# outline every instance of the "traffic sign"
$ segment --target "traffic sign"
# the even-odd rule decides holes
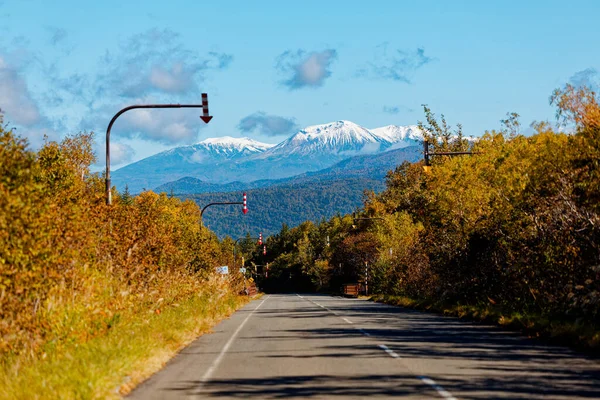
[[[220,274],[229,274],[228,267],[229,266],[219,266],[221,267],[216,267],[216,272]]]
[[[200,118],[206,123],[209,123],[210,121],[213,117],[209,116],[208,101],[208,97],[206,93],[202,93],[202,102],[203,114]]]

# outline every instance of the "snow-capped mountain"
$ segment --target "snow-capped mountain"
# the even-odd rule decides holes
[[[312,156],[336,156],[347,157],[359,154],[376,153],[389,146],[389,142],[382,137],[376,135],[367,129],[352,122],[342,120],[325,124],[310,126],[298,132],[288,139],[262,154],[259,158],[267,158],[275,156],[299,156],[303,157]]]
[[[131,164],[113,172],[113,181],[119,190],[123,190],[126,183],[133,194],[142,190],[155,188],[162,184],[186,177],[196,178],[208,184],[222,184],[235,181],[246,182],[264,179],[281,179],[330,167],[336,163],[354,156],[382,153],[386,151],[419,144],[422,137],[417,126],[399,126],[391,125],[374,129],[368,129],[350,121],[341,120],[324,124],[311,126],[301,130],[286,140],[276,145],[262,143],[249,138],[234,138],[229,136],[207,139],[194,145],[178,147],[155,155]]]

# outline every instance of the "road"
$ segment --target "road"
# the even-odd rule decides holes
[[[209,398],[232,399],[252,398],[261,399],[401,398],[414,399],[487,399],[491,398],[528,399],[581,399],[600,398],[600,362],[564,348],[551,346],[493,327],[461,321],[457,319],[388,306],[363,300],[319,295],[266,295],[261,299],[255,300],[215,327],[214,332],[201,337],[172,359],[164,368],[134,390],[129,399],[202,399]]]

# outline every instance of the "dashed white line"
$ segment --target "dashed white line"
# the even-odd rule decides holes
[[[452,394],[439,385],[433,380],[425,376],[417,376],[421,381],[430,386],[442,397],[449,400],[458,400]],[[379,344],[378,347],[385,351],[389,355],[394,358],[402,358],[397,353],[390,349],[384,344]],[[337,316],[339,316],[338,313],[328,308],[309,299],[305,299],[314,304],[328,311]],[[356,329],[366,336],[370,337],[372,335],[362,328],[355,327]],[[350,324],[354,323],[344,317],[341,319]],[[303,297],[297,294],[297,296],[304,299]],[[385,319],[383,318],[377,318],[380,319]]]
[[[437,391],[439,395],[446,399],[453,400],[457,400],[454,396],[439,385],[433,380],[432,379],[425,376],[419,376],[418,378],[425,383],[430,386]]]
[[[382,349],[389,355],[394,358],[400,358],[400,356],[392,350],[387,347],[386,345],[380,344],[381,345],[377,345]]]

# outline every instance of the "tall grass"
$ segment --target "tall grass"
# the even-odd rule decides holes
[[[199,335],[206,332],[220,320],[228,316],[247,301],[247,297],[234,295],[227,283],[214,279],[201,285],[188,283],[188,289],[196,290],[182,292],[181,287],[171,290],[158,299],[150,298],[122,309],[119,313],[108,316],[102,333],[87,341],[77,341],[61,342],[59,346],[48,344],[39,356],[27,358],[9,358],[4,360],[0,369],[0,399],[96,399],[119,398],[161,367],[179,350]],[[71,314],[72,310],[64,310],[64,321],[72,321],[77,312]],[[79,325],[80,332],[86,332],[84,325]]]

